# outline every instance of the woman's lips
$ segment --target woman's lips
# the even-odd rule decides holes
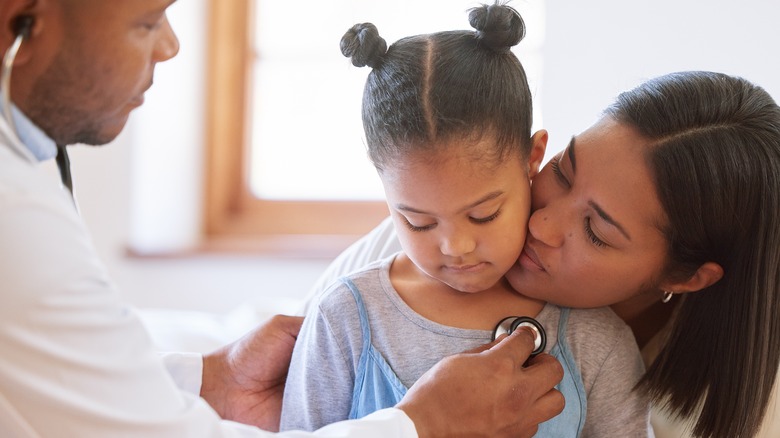
[[[539,271],[545,271],[543,265],[536,254],[531,247],[525,246],[518,260],[519,264],[527,268],[532,269]]]

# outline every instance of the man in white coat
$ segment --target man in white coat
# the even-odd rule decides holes
[[[65,159],[61,145],[80,143],[99,145],[113,140],[123,128],[131,111],[142,104],[144,91],[151,86],[154,66],[176,55],[179,45],[164,13],[172,0],[0,0],[0,53],[5,55],[2,76],[3,104],[0,122],[0,437],[181,437],[272,436],[278,422],[286,371],[301,318],[278,316],[241,339],[209,355],[177,354],[162,358],[153,350],[148,335],[132,309],[120,302],[116,289],[97,256],[69,193],[42,173],[37,163],[53,158]],[[559,413],[564,401],[553,387],[562,377],[560,364],[543,354],[523,366],[533,347],[533,334],[521,330],[484,352],[461,354],[444,360],[421,379],[395,408],[381,411],[360,420],[338,423],[313,433],[289,432],[280,435],[288,437],[321,436],[420,437],[437,436],[532,436],[538,424]]]

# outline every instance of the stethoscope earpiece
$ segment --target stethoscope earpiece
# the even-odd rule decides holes
[[[534,349],[531,354],[532,357],[544,351],[546,344],[546,334],[542,325],[537,321],[534,318],[522,316],[511,316],[502,319],[496,326],[492,335],[492,340],[494,340],[502,334],[510,334],[520,327],[529,327],[536,334],[535,338]]]
[[[34,22],[33,16],[29,15],[23,15],[16,18],[13,23],[13,29],[14,35],[19,36],[23,38],[29,38],[32,30],[32,26]]]

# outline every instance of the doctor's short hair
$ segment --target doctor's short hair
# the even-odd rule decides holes
[[[368,23],[355,24],[341,39],[341,51],[356,67],[368,66],[372,68],[365,85],[362,106],[362,116],[369,157],[380,172],[388,162],[411,152],[434,151],[441,144],[457,137],[475,141],[490,135],[496,140],[495,154],[491,158],[497,162],[514,153],[526,160],[531,148],[532,100],[525,72],[519,60],[510,50],[525,37],[525,24],[516,10],[500,2],[470,9],[469,21],[474,30],[447,31],[406,37],[388,47],[374,24]]]

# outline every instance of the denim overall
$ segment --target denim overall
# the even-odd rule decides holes
[[[363,347],[356,372],[351,411],[349,415],[350,419],[360,418],[380,409],[395,406],[403,397],[407,390],[385,359],[374,347],[371,342],[371,332],[366,310],[359,290],[351,280],[342,277],[342,282],[349,287],[356,301],[362,330]],[[564,376],[561,382],[556,388],[564,395],[566,403],[562,413],[550,420],[540,425],[536,437],[556,437],[569,438],[579,436],[582,431],[586,415],[586,397],[580,373],[565,337],[569,313],[569,308],[561,308],[558,330],[558,338],[556,344],[548,353],[558,359],[564,370]]]

